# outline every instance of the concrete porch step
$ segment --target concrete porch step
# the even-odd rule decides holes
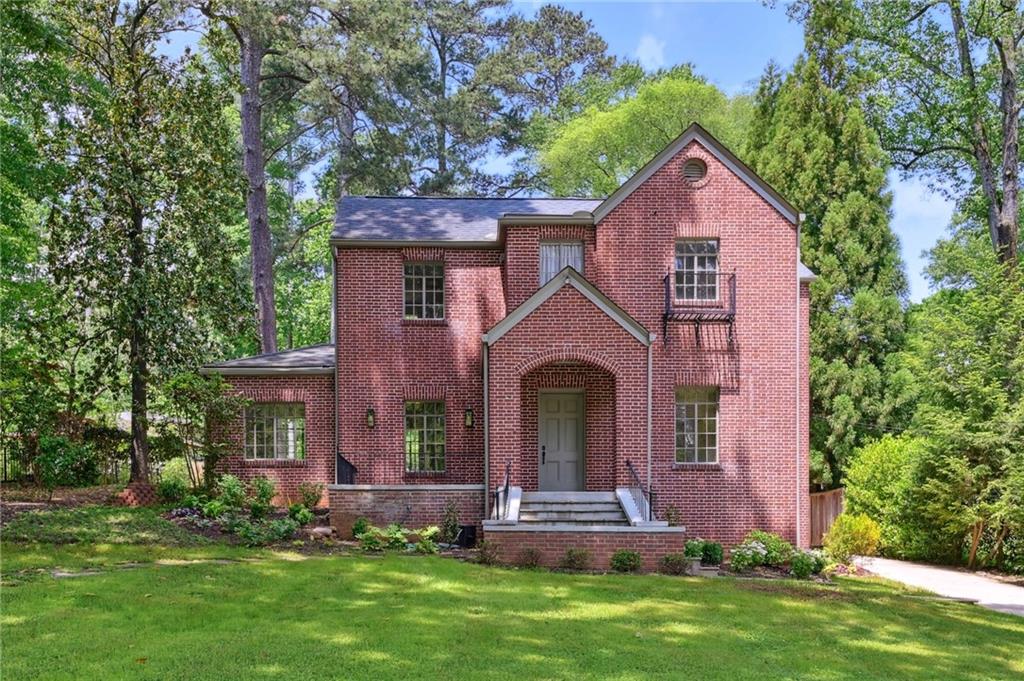
[[[584,528],[598,528],[612,526],[629,526],[629,522],[624,518],[617,520],[596,520],[588,519],[566,520],[532,520],[520,518],[519,523],[520,526],[538,527],[555,526],[570,526]]]
[[[521,502],[521,512],[526,511],[534,512],[553,511],[576,510],[591,512],[604,512],[621,513],[621,507],[619,503],[615,502]]]
[[[536,491],[522,492],[522,500],[524,503],[531,502],[559,502],[563,503],[570,502],[613,502],[617,503],[617,498],[614,491],[587,492],[575,491],[546,491],[542,492]]]
[[[584,511],[573,509],[555,511],[532,511],[520,510],[519,522],[529,521],[582,522],[595,523],[595,524],[607,521],[626,521],[625,517],[620,509],[616,512]]]

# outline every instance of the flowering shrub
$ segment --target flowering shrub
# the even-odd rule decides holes
[[[771,566],[779,566],[789,562],[794,550],[791,544],[776,534],[759,530],[753,530],[744,539],[744,544],[755,542],[761,545],[764,550],[764,561],[760,564]]]
[[[730,564],[733,570],[742,572],[758,566],[765,565],[768,551],[764,545],[758,541],[745,541],[745,542],[733,548],[731,554]]]

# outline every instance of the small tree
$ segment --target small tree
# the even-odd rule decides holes
[[[159,408],[167,418],[158,425],[161,434],[179,439],[182,444],[191,483],[195,488],[202,484],[208,491],[216,487],[216,469],[220,459],[229,452],[232,442],[224,425],[237,418],[248,403],[247,399],[231,391],[230,387],[219,375],[203,376],[189,371],[173,377],[164,383],[158,399]],[[201,459],[204,463],[202,474],[198,469],[198,463]]]

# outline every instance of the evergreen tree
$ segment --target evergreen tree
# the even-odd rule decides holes
[[[857,83],[849,77],[826,34],[808,37],[807,53],[798,60],[792,73],[780,84],[776,70],[770,66],[757,93],[752,136],[745,157],[765,180],[807,215],[802,228],[802,259],[819,277],[811,286],[812,475],[817,483],[839,485],[845,464],[855,448],[898,424],[906,412],[905,372],[887,370],[891,353],[900,349],[904,326],[905,279],[897,240],[889,226],[891,198],[886,179],[887,161],[876,135],[868,126],[856,97]]]

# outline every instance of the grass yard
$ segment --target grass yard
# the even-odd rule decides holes
[[[266,554],[261,561],[230,564],[157,565],[60,580],[42,574],[8,581],[2,588],[3,649],[0,676],[6,681],[34,679],[392,679],[429,678],[476,679],[911,679],[1007,679],[1024,677],[1024,619],[971,606],[925,599],[880,582],[847,579],[834,587],[792,582],[611,575],[575,575],[490,568],[436,557],[392,556],[283,557]],[[4,561],[31,565],[30,547],[6,544]]]

